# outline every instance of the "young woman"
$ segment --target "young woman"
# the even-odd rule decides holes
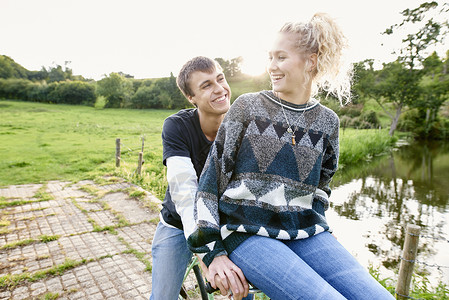
[[[248,280],[272,299],[394,299],[338,242],[331,234],[325,216],[331,192],[329,184],[337,168],[339,152],[339,120],[336,114],[313,98],[320,89],[333,94],[341,100],[350,97],[350,75],[341,73],[341,56],[345,43],[345,38],[332,19],[324,14],[316,14],[309,23],[288,23],[282,27],[269,54],[268,70],[274,90],[242,95],[236,100],[227,114],[220,128],[201,177],[195,203],[195,215],[197,230],[188,238],[189,245],[193,252],[197,252],[209,268],[209,279],[214,286],[216,281],[227,282],[239,297],[243,296],[241,270]]]

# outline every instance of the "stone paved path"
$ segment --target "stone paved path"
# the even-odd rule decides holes
[[[148,299],[151,291],[151,243],[158,219],[160,201],[150,194],[131,184],[124,182],[111,182],[105,185],[98,185],[91,181],[84,181],[76,183],[54,181],[43,184],[19,185],[0,188],[0,299]],[[129,197],[137,193],[142,195],[140,199]]]

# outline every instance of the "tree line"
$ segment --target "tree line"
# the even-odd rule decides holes
[[[0,98],[61,104],[94,105],[98,97],[103,97],[106,108],[128,108],[143,109],[154,108],[177,109],[185,108],[191,105],[177,88],[176,79],[172,72],[168,78],[146,79],[134,79],[132,75],[116,72],[111,73],[98,81],[90,80],[78,75],[74,76],[71,69],[67,66],[69,62],[65,62],[65,67],[58,65],[42,69],[38,71],[29,71],[9,57],[4,55],[0,55]],[[235,78],[241,75],[242,56],[228,60],[221,58],[216,58],[222,67],[227,78]]]

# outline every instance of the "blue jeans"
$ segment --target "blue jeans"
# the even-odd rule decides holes
[[[178,298],[187,266],[191,259],[192,253],[189,249],[182,230],[175,228],[169,227],[160,222],[157,227],[152,244],[152,292],[150,296],[150,300],[177,300]]]
[[[381,286],[329,232],[324,232],[306,239],[290,241],[283,241],[260,236],[252,236],[237,247],[229,256],[232,261],[242,269],[247,279],[260,289],[273,300],[302,299],[358,299],[395,299],[388,291]]]

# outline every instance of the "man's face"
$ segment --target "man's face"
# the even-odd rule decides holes
[[[213,72],[209,73],[198,71],[192,73],[189,80],[189,84],[194,96],[189,96],[188,98],[191,103],[196,105],[200,111],[204,113],[221,115],[225,113],[229,110],[230,105],[231,91],[229,86],[222,71],[218,70],[215,68]]]

